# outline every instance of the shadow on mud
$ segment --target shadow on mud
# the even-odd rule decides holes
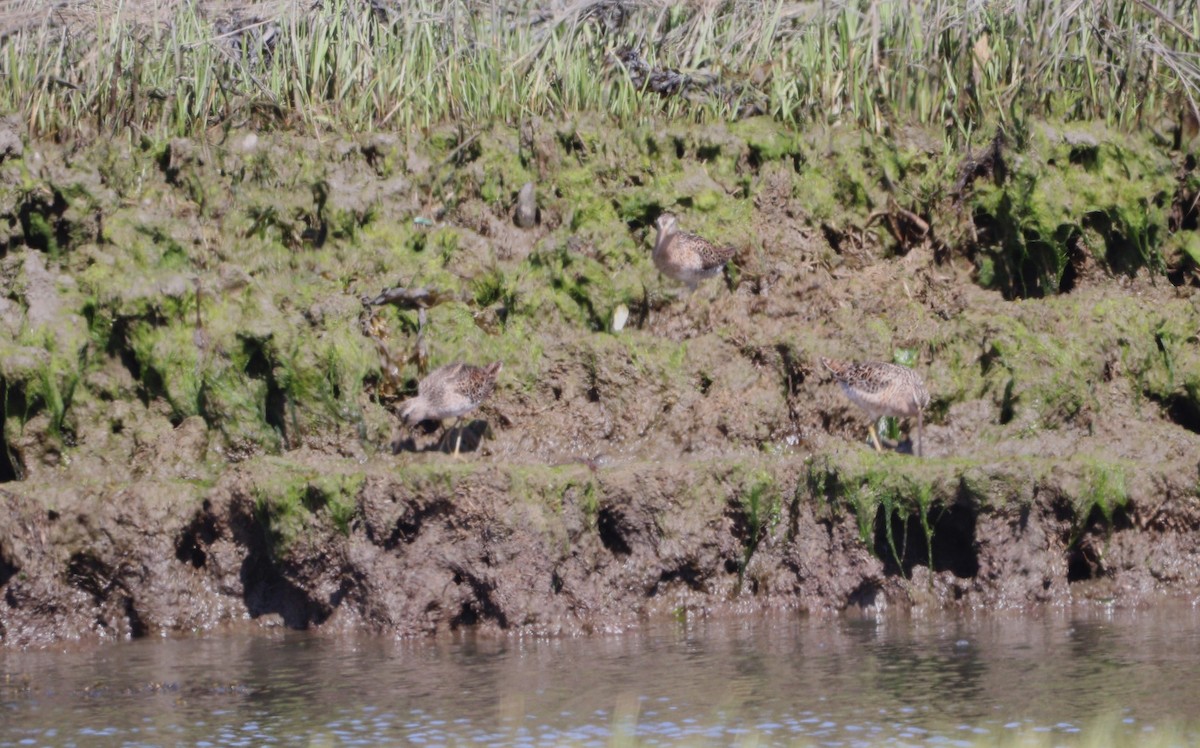
[[[399,454],[403,452],[418,453],[440,452],[453,453],[457,442],[461,439],[459,452],[475,452],[480,448],[489,429],[489,423],[482,419],[475,419],[465,425],[443,429],[441,424],[435,421],[423,421],[410,433],[397,436],[391,443],[392,454]],[[439,433],[433,441],[423,437],[420,445],[416,436],[418,432],[424,437]]]

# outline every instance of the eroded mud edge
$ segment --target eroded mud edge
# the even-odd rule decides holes
[[[316,453],[251,461],[228,472],[211,489],[179,482],[142,481],[117,487],[62,486],[33,495],[6,490],[0,495],[0,522],[13,529],[0,553],[0,633],[7,645],[204,630],[247,619],[261,626],[377,631],[406,637],[475,626],[480,631],[557,634],[621,629],[648,618],[784,610],[821,616],[860,608],[1014,607],[1088,600],[1134,606],[1162,595],[1196,595],[1200,560],[1195,541],[1200,505],[1178,465],[1127,474],[1128,500],[1108,518],[1081,497],[1093,491],[1095,476],[1085,462],[1010,461],[1003,465],[921,463],[905,456],[846,453],[803,459],[771,458],[670,465],[481,466],[433,460],[401,470],[381,460],[357,466]],[[929,492],[926,516],[893,506],[889,542],[887,502],[859,518],[854,487],[870,485],[880,470]],[[281,491],[299,491],[302,509],[291,518],[274,514]],[[203,495],[197,512],[175,517],[182,492]]]

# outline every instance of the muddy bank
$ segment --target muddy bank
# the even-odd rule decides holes
[[[405,139],[386,134],[322,143],[289,135],[230,132],[216,142],[46,143],[17,138],[0,161],[0,399],[5,436],[0,461],[0,636],[6,644],[198,629],[247,618],[265,625],[363,627],[407,635],[467,626],[544,633],[619,628],[647,616],[781,608],[819,614],[893,606],[1019,606],[1084,599],[1130,603],[1200,592],[1200,304],[1197,300],[1196,144],[1044,123],[1000,150],[946,153],[939,135],[912,131],[877,137],[836,129],[797,133],[763,119],[722,126],[611,128],[587,119]],[[911,423],[897,424],[883,456],[865,446],[866,423],[818,367],[819,356],[913,361],[932,391],[922,460],[912,458]],[[462,461],[438,452],[438,431],[400,432],[394,412],[419,379],[420,348],[433,366],[455,359],[505,362],[495,395],[465,427]],[[654,218],[674,211],[684,228],[738,248],[727,274],[683,298],[649,260]],[[415,310],[362,303],[394,285],[438,289],[424,325]],[[517,226],[518,198],[533,183],[533,226]],[[624,307],[629,324],[614,332],[614,313]]]
[[[1181,466],[1166,465],[1129,474],[1130,496],[1109,521],[1098,512],[1079,517],[1097,478],[1088,463],[1026,460],[1000,465],[957,463],[929,472],[903,456],[849,458],[850,468],[820,460],[751,458],[689,465],[632,464],[619,467],[456,465],[427,461],[402,471],[380,459],[362,466],[311,453],[241,466],[222,477],[190,515],[180,513],[169,482],[141,482],[120,491],[63,486],[38,492],[54,499],[54,511],[6,489],[2,509],[6,533],[4,633],[11,644],[42,643],[58,638],[134,636],[163,631],[202,630],[230,621],[253,620],[262,625],[422,634],[476,625],[487,630],[550,634],[620,629],[648,618],[782,609],[817,615],[898,605],[1000,608],[1084,600],[1137,604],[1165,593],[1194,593],[1199,580],[1195,481],[1171,477]],[[865,519],[855,498],[840,498],[836,486],[874,483],[928,494],[928,515],[885,504]],[[270,516],[282,486],[301,493],[304,517]]]

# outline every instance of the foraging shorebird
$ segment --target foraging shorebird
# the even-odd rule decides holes
[[[685,283],[693,293],[701,281],[720,275],[725,265],[737,251],[732,247],[718,247],[707,240],[694,234],[678,231],[676,216],[664,213],[656,221],[657,236],[652,256],[655,266],[667,277]]]
[[[400,409],[400,416],[405,425],[412,427],[424,420],[442,420],[452,417],[456,418],[451,431],[458,426],[463,416],[481,404],[493,391],[502,363],[498,361],[481,368],[459,362],[444,365],[434,370],[419,382],[417,396],[405,401]],[[458,457],[462,434],[460,430],[455,444],[454,455]]]
[[[918,427],[917,455],[921,457],[923,437],[923,412],[928,406],[930,397],[921,376],[913,370],[902,365],[880,362],[851,363],[832,360],[823,357],[819,360],[833,375],[848,398],[856,405],[865,410],[870,418],[869,434],[877,451],[882,451],[875,424],[881,416],[906,417],[916,416]]]

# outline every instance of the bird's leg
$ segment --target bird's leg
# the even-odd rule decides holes
[[[642,284],[643,288],[642,309],[637,322],[638,329],[643,329],[650,316],[650,292],[643,279]]]
[[[683,311],[683,315],[686,316],[690,309],[690,305],[694,294],[695,288],[689,285],[685,300],[685,305]]]
[[[446,441],[450,436],[450,432],[454,430],[454,426],[451,426],[446,430],[445,421],[439,421],[439,426],[442,427],[442,436],[438,437],[437,447],[438,451],[442,451],[445,447]],[[458,424],[458,421],[454,422]]]
[[[713,293],[706,293],[704,301],[704,323],[706,331],[711,331],[713,327],[713,309],[719,302],[721,298],[719,287],[717,291]]]
[[[883,452],[882,447],[877,434],[876,423],[875,421],[871,421],[869,425],[869,435],[877,452]]]
[[[918,457],[923,457],[923,411],[918,408],[917,415],[918,420],[917,431],[917,450],[916,452]]]
[[[394,424],[392,426],[388,446],[394,456],[400,452],[400,436],[401,430],[398,425]]]
[[[490,434],[495,439],[495,432],[492,427],[492,422],[490,419],[486,421],[480,436],[479,441],[476,447],[477,453],[481,450],[484,439]],[[503,414],[497,412],[496,417],[500,419],[504,418]],[[488,406],[489,410],[493,406]]]
[[[462,430],[458,429],[453,455],[455,458],[459,458],[459,453],[462,437]],[[458,428],[463,416],[459,416],[455,421],[454,428]]]

